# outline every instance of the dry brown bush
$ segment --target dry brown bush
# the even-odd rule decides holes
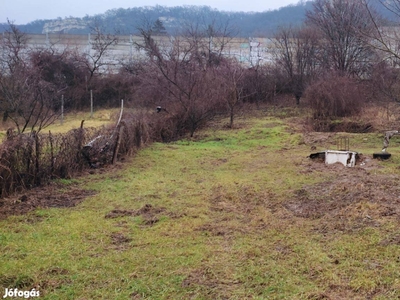
[[[117,127],[83,128],[74,129],[65,134],[29,134],[10,135],[0,146],[0,197],[5,197],[15,192],[21,191],[48,183],[51,179],[60,178],[70,178],[85,169],[100,167],[104,165],[114,163],[118,157],[132,154],[145,143],[151,142],[151,137],[155,135],[151,133],[152,126],[147,123],[150,119],[146,119],[145,115],[135,116],[126,114]]]
[[[306,91],[306,97],[313,112],[314,128],[316,130],[328,130],[332,120],[336,118],[349,117],[358,115],[362,110],[366,101],[366,96],[362,85],[354,79],[341,76],[333,76],[328,78],[325,78],[312,84]]]

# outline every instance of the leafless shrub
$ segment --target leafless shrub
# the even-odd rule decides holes
[[[374,97],[375,98],[380,100],[380,102],[400,102],[400,87],[399,80],[400,74],[399,69],[391,66],[388,63],[382,62],[375,65],[372,72],[371,81],[370,79],[371,87],[371,91]]]
[[[8,138],[0,145],[0,197],[5,197],[15,192],[46,184],[49,180],[57,178],[70,178],[87,168],[95,168],[114,163],[118,157],[130,155],[145,144],[151,142],[152,135],[151,130],[155,127],[148,123],[153,120],[144,114],[138,115],[126,114],[117,127],[83,128],[73,129],[67,133],[54,135],[50,132],[46,134],[24,134],[14,135],[10,133]]]
[[[171,102],[167,108],[162,108],[161,112],[148,115],[151,119],[148,123],[149,128],[149,132],[151,140],[161,142],[170,142],[176,140],[180,138],[189,132],[188,125],[187,117],[185,111],[179,108],[179,106]]]
[[[319,81],[310,86],[306,91],[306,96],[312,110],[313,110],[314,128],[318,130],[326,128],[332,119],[336,118],[353,116],[360,113],[366,98],[360,84],[355,80],[347,77],[333,76]]]
[[[135,114],[129,113],[124,116],[122,123],[123,130],[121,130],[119,153],[118,154],[122,156],[125,155],[130,155],[134,154],[136,150],[140,148],[144,145],[152,142],[150,131],[151,129],[149,125],[150,119],[147,114],[141,113]]]
[[[189,133],[192,138],[195,132],[222,111],[227,112],[227,106],[224,99],[230,96],[225,94],[227,92],[222,81],[224,77],[220,75],[223,66],[228,62],[222,55],[225,45],[231,39],[229,26],[220,27],[215,24],[209,24],[204,27],[199,24],[187,24],[186,29],[181,36],[161,39],[155,37],[152,30],[147,26],[138,28],[142,41],[135,44],[138,48],[146,53],[146,60],[142,62],[140,93],[144,99],[143,103],[146,108],[153,103],[153,109],[157,106],[165,106],[167,114],[159,118],[159,122],[154,124],[158,137],[165,141],[171,140],[184,134]]]
[[[295,97],[297,106],[300,104],[300,99],[303,95],[305,89],[315,76],[319,73],[320,63],[318,63],[318,50],[320,47],[319,42],[320,40],[316,31],[312,27],[294,28],[290,27],[288,28],[282,28],[276,33],[273,41],[275,47],[273,51],[276,67],[280,69],[287,81],[286,86]]]
[[[254,103],[258,105],[261,103],[269,103],[273,101],[276,90],[279,89],[279,81],[280,75],[278,71],[269,66],[259,66],[256,68],[251,68],[246,70],[243,75],[243,79],[241,80],[242,88],[246,97],[243,102]]]

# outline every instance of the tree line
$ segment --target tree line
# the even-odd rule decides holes
[[[2,36],[0,54],[0,112],[3,123],[10,127],[5,141],[0,148],[0,193],[6,195],[19,188],[39,185],[50,178],[67,177],[75,170],[112,162],[120,155],[132,153],[144,142],[160,141],[167,142],[186,136],[194,136],[197,130],[218,116],[228,117],[230,127],[234,127],[237,114],[248,104],[277,103],[279,94],[291,95],[294,106],[306,103],[312,110],[312,121],[315,130],[326,130],[330,120],[340,117],[356,116],[368,101],[399,102],[399,37],[394,24],[381,17],[366,0],[316,0],[302,27],[283,27],[274,36],[273,61],[267,65],[257,61],[246,67],[236,59],[224,56],[224,50],[235,35],[235,28],[228,22],[197,20],[182,27],[180,32],[173,36],[164,35],[162,22],[143,21],[137,29],[142,38],[134,44],[143,55],[140,59],[129,58],[118,63],[121,67],[116,71],[106,56],[111,46],[119,43],[117,35],[106,34],[99,23],[92,28],[90,50],[83,53],[68,48],[61,51],[52,46],[42,49],[28,48],[26,35],[10,22],[7,32]],[[133,108],[135,115],[126,112],[118,128],[102,129],[94,134],[81,128],[60,136],[40,134],[45,128],[59,118],[63,108],[71,112],[89,108],[91,94],[96,100],[96,105],[104,107],[117,107],[123,98],[127,108]],[[382,3],[387,9],[400,15],[400,0]]]
[[[357,114],[368,101],[393,101],[398,102],[398,80],[399,76],[398,61],[399,56],[398,47],[400,40],[397,34],[398,24],[392,16],[400,17],[399,0],[371,3],[365,0],[318,0],[313,3],[313,8],[306,12],[306,18],[304,24],[300,27],[295,28],[291,27],[281,28],[275,36],[276,51],[275,62],[286,78],[291,92],[299,105],[301,97],[305,96],[314,112],[314,118],[319,125],[321,119],[325,120],[330,118],[350,116]],[[390,21],[377,11],[386,10],[391,16]],[[378,10],[377,4],[381,6]]]
[[[188,22],[173,36],[166,35],[162,20],[144,20],[136,29],[142,40],[134,45],[145,56],[135,59],[131,58],[118,62],[121,67],[117,72],[110,65],[110,59],[105,58],[111,46],[119,43],[117,35],[108,34],[100,22],[91,28],[91,50],[83,54],[68,48],[60,52],[51,46],[45,49],[28,49],[26,35],[10,22],[8,30],[1,38],[0,75],[0,111],[3,121],[11,121],[19,134],[30,130],[38,132],[59,118],[62,98],[66,110],[81,110],[90,106],[89,95],[93,95],[98,106],[107,107],[118,106],[122,98],[133,107],[153,110],[158,106],[162,107],[161,114],[168,116],[166,123],[173,123],[160,139],[165,140],[175,139],[187,133],[193,136],[196,130],[218,115],[229,115],[231,128],[236,114],[246,103],[272,102],[277,94],[292,94],[298,106],[305,98],[313,110],[315,119],[325,119],[353,115],[359,112],[365,102],[377,99],[399,102],[398,68],[400,39],[397,35],[396,24],[377,14],[376,4],[371,5],[365,0],[317,0],[307,12],[305,22],[300,26],[281,27],[273,37],[273,63],[252,62],[250,67],[243,65],[235,59],[222,55],[228,44],[237,34],[237,28],[226,20],[194,18],[192,22]],[[398,0],[382,1],[381,5],[390,12],[400,14]],[[155,38],[163,34],[163,39]]]

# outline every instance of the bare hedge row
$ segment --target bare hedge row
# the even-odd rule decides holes
[[[179,134],[176,129],[177,121],[167,115],[144,114],[140,115],[125,114],[117,127],[85,128],[83,120],[81,127],[64,134],[34,134],[36,133],[15,135],[9,132],[6,139],[0,146],[0,197],[6,197],[13,193],[48,183],[51,179],[64,178],[70,178],[87,168],[97,168],[114,163],[123,156],[131,155],[143,145],[156,141],[163,141],[175,139]]]

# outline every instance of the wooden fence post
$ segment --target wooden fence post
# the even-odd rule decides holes
[[[53,137],[50,130],[49,131],[49,135],[50,151],[50,176],[53,177],[54,175],[54,152]]]
[[[41,184],[41,180],[40,163],[40,146],[39,133],[38,135],[35,131],[34,135],[35,147],[35,167],[34,178],[35,176],[34,182],[36,186],[39,186]]]
[[[82,156],[81,154],[83,141],[84,139],[84,132],[83,125],[85,120],[82,120],[81,123],[78,133],[78,138],[77,153],[76,162],[81,170],[82,166],[81,158]]]
[[[114,164],[116,163],[118,154],[121,141],[122,133],[123,135],[124,126],[122,125],[119,130],[117,138],[116,145],[114,149],[113,155],[112,164]]]

